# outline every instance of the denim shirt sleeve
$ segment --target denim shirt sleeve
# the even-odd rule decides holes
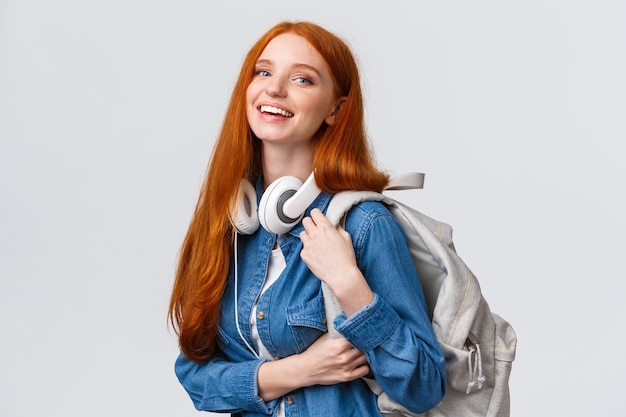
[[[231,362],[220,356],[216,356],[204,364],[200,364],[190,361],[181,353],[178,357],[175,364],[175,372],[179,380],[192,400],[197,410],[210,410],[218,412],[234,413],[243,410],[255,411],[259,413],[271,415],[277,404],[276,400],[265,402],[258,396],[257,377],[258,370],[263,361],[255,360],[240,362]]]
[[[373,302],[348,318],[342,313],[335,320],[336,329],[356,347],[364,352],[377,382],[390,397],[407,408],[419,413],[424,412],[438,404],[445,393],[446,379],[444,357],[433,332],[421,286],[410,255],[404,234],[390,213],[384,208],[364,209],[378,203],[362,203],[354,208],[347,217],[346,228],[352,237],[358,264],[375,295]]]

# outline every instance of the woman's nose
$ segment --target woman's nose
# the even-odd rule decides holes
[[[282,78],[278,76],[273,76],[269,81],[266,88],[266,92],[269,96],[274,97],[282,97],[286,96],[286,89],[285,82]]]

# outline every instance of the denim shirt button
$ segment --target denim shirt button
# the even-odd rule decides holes
[[[288,396],[286,400],[289,405],[293,404],[294,402],[294,400],[292,396]]]
[[[322,322],[323,324],[327,324],[327,320],[326,316],[323,316],[322,318]]]
[[[257,319],[261,320],[264,319],[265,315],[262,311],[259,311],[257,314]]]

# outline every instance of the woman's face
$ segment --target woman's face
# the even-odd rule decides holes
[[[336,106],[343,100],[336,98],[333,89],[333,83],[327,63],[309,42],[303,37],[289,33],[285,33],[276,37],[268,43],[257,61],[253,78],[247,89],[246,105],[248,122],[255,135],[267,144],[284,144],[310,141],[323,122],[330,124],[334,123]]]

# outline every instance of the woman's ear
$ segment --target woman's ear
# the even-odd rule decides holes
[[[333,109],[332,110],[325,120],[326,124],[330,126],[332,126],[335,122],[343,106],[347,99],[347,97],[343,96],[335,100]]]

